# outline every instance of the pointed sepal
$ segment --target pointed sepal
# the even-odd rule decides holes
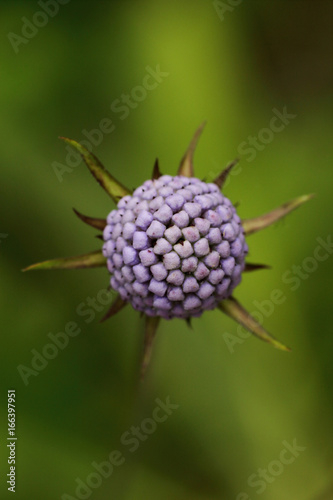
[[[106,266],[106,259],[103,255],[101,249],[87,254],[71,257],[65,258],[61,258],[50,260],[45,261],[31,265],[23,269],[23,271],[36,270],[71,269],[78,269],[99,267]]]
[[[144,377],[151,358],[153,341],[157,331],[158,325],[161,318],[157,316],[153,317],[145,315],[145,329],[144,348],[144,352],[141,365],[141,381]]]
[[[152,175],[151,180],[156,180],[162,176],[162,173],[160,172],[158,159],[156,158],[153,169],[153,171]]]
[[[231,297],[228,299],[226,299],[220,302],[218,306],[220,310],[230,317],[236,321],[253,334],[262,340],[267,342],[271,344],[276,348],[286,351],[290,351],[290,349],[276,339],[270,334],[248,313],[240,304],[235,298]]]
[[[277,221],[295,209],[300,206],[314,197],[314,194],[309,194],[300,196],[284,204],[270,212],[261,216],[254,218],[241,220],[245,235],[249,235],[257,231],[261,230]]]
[[[246,262],[245,267],[243,272],[250,272],[258,270],[267,269],[271,269],[271,266],[263,264],[247,263]]]
[[[76,214],[78,218],[88,225],[95,228],[101,230],[102,232],[107,224],[107,223],[105,219],[95,218],[90,217],[82,214],[74,208],[73,209],[74,213]]]
[[[226,168],[217,176],[213,182],[214,183],[215,183],[221,190],[231,170],[239,161],[239,160],[237,157],[235,160],[228,164]]]
[[[105,321],[116,314],[124,307],[129,303],[125,301],[119,296],[121,295],[117,295],[116,299],[114,300],[106,314],[104,315],[100,321],[100,322],[104,322]]]
[[[193,157],[196,146],[206,123],[207,122],[203,122],[199,127],[195,133],[185,154],[181,161],[177,174],[178,176],[194,177]]]
[[[73,140],[63,137],[59,137],[67,143],[79,151],[88,168],[96,180],[116,203],[123,197],[127,195],[132,194],[131,191],[124,186],[111,175],[104,167],[101,162],[97,159],[95,155],[79,143]]]

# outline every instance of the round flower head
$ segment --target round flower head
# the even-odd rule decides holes
[[[218,186],[213,183],[207,183],[193,177],[163,175],[157,179],[149,180],[135,190],[132,195],[128,195],[119,200],[117,209],[110,212],[103,234],[104,241],[103,254],[107,259],[107,266],[111,274],[111,287],[118,292],[122,300],[130,302],[134,308],[150,316],[158,316],[166,319],[198,317],[206,310],[216,308],[222,300],[228,298],[241,280],[241,274],[245,267],[245,257],[248,250],[241,221],[229,199],[222,195]]]
[[[206,310],[217,308],[234,319],[256,336],[280,349],[289,350],[268,333],[240,304],[231,293],[241,281],[242,273],[268,267],[263,265],[244,262],[249,250],[244,237],[273,223],[310,199],[312,195],[301,196],[262,216],[250,219],[240,219],[232,203],[220,191],[229,172],[237,161],[231,162],[211,184],[194,177],[193,154],[204,124],[196,132],[181,162],[176,176],[162,175],[156,159],[152,177],[132,192],[116,180],[103,166],[96,157],[80,144],[72,140],[63,138],[66,142],[79,151],[92,174],[117,205],[106,218],[97,219],[83,215],[75,210],[76,215],[87,224],[103,232],[101,237],[104,241],[102,249],[75,257],[55,259],[32,265],[25,269],[83,268],[105,266],[111,275],[110,286],[118,294],[103,320],[112,316],[129,303],[145,316],[145,345],[142,369],[144,375],[151,353],[152,343],[160,318],[170,319],[175,318],[185,319],[189,322],[192,317],[198,317]]]

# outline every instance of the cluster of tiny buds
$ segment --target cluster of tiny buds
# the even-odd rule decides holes
[[[217,185],[192,177],[164,175],[157,179],[147,181],[130,195],[124,196],[119,202],[117,208],[108,215],[103,235],[104,240],[103,251],[111,277],[111,287],[117,291],[123,300],[131,303],[133,307],[149,316],[160,316],[166,319],[196,317],[201,315],[205,310],[214,309],[222,299],[228,298],[241,280],[241,274],[245,266],[245,257],[248,251],[241,222],[232,203],[221,193]]]

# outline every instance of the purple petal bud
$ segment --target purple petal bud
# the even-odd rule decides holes
[[[194,272],[197,268],[198,264],[198,260],[197,257],[193,256],[183,260],[182,263],[181,270],[185,273],[190,272]]]
[[[113,229],[112,235],[112,239],[116,240],[116,238],[122,234],[123,227],[121,223],[116,223]]]
[[[199,285],[197,281],[194,277],[187,277],[184,282],[182,287],[184,292],[187,293],[194,293],[199,289]]]
[[[123,237],[128,240],[132,240],[134,232],[136,231],[136,227],[134,223],[132,222],[126,222],[123,228]]]
[[[237,239],[231,243],[230,247],[232,256],[234,257],[238,257],[242,252],[243,248],[242,241],[241,243],[240,239]]]
[[[230,278],[227,278],[225,277],[222,282],[221,284],[217,285],[216,290],[217,295],[221,298],[224,298],[228,293],[228,289],[231,281]]]
[[[132,210],[126,210],[122,218],[122,223],[124,224],[128,222],[132,222],[135,218],[134,214]]]
[[[230,207],[223,205],[221,205],[217,207],[217,211],[221,217],[223,222],[226,222],[230,220],[232,216],[232,211]]]
[[[131,195],[127,195],[125,196],[119,200],[118,204],[118,208],[127,208],[127,205],[130,199],[131,199]]]
[[[214,296],[210,296],[209,298],[203,300],[202,304],[202,308],[205,310],[210,310],[215,308],[216,306],[216,299]]]
[[[228,241],[222,241],[216,248],[216,249],[222,258],[224,259],[230,256],[230,246]]]
[[[164,205],[154,213],[153,217],[162,223],[167,223],[170,221],[173,214],[172,209],[166,204],[164,204]]]
[[[137,251],[132,247],[128,246],[126,246],[123,250],[123,257],[124,263],[130,265],[134,265],[139,263],[139,259]]]
[[[116,241],[116,249],[118,253],[122,253],[122,251],[127,244],[128,244],[123,237],[119,236]]]
[[[207,210],[209,211],[205,212],[204,217],[206,219],[209,221],[212,227],[216,227],[220,226],[222,222],[222,218],[216,211],[212,210]]]
[[[160,261],[159,263],[155,264],[150,267],[150,269],[155,279],[155,280],[160,281],[164,280],[166,277],[168,273],[164,266]]]
[[[195,218],[201,215],[202,209],[201,205],[199,203],[189,202],[188,202],[184,204],[184,209],[189,216],[189,217],[194,219]]]
[[[113,262],[116,268],[119,269],[123,266],[123,259],[121,255],[117,253],[114,253],[113,256]]]
[[[216,268],[219,266],[220,262],[220,254],[216,251],[215,250],[211,252],[204,258],[204,261],[205,265],[211,268]]]
[[[137,281],[133,281],[135,282],[132,284],[133,289],[137,295],[138,295],[141,297],[146,297],[148,294],[148,288],[146,284],[141,283]]]
[[[142,194],[142,198],[145,200],[149,200],[149,201],[153,199],[153,198],[157,196],[157,190],[155,188],[152,188],[148,189]]]
[[[150,209],[154,212],[160,208],[164,203],[164,198],[161,196],[157,196],[156,198],[151,200],[149,204]]]
[[[103,237],[104,241],[111,239],[113,232],[114,225],[106,225],[103,231]]]
[[[174,249],[178,254],[181,258],[186,258],[192,255],[193,253],[193,248],[190,242],[186,240],[181,243],[174,245]]]
[[[195,278],[199,281],[203,279],[209,275],[209,271],[207,267],[201,262],[200,261],[195,272],[194,273]]]
[[[174,285],[179,286],[184,282],[184,275],[179,269],[177,270],[170,271],[167,278],[167,282]]]
[[[150,225],[147,230],[146,233],[150,238],[156,239],[161,238],[164,234],[165,229],[166,231],[166,226],[160,222],[156,220],[154,220]]]
[[[178,226],[174,225],[165,230],[164,237],[172,244],[176,243],[178,240],[182,235],[182,233]]]
[[[165,198],[173,194],[174,192],[172,188],[168,186],[165,186],[159,189],[159,195],[163,196],[163,198]]]
[[[138,216],[140,212],[145,211],[149,212],[148,211],[149,209],[149,205],[147,201],[145,200],[143,200],[139,202],[133,210],[134,215],[137,216]]]
[[[107,259],[107,267],[109,272],[112,273],[114,272],[115,268],[114,264],[113,263],[110,259]]]
[[[140,201],[140,198],[136,196],[132,196],[129,200],[127,204],[126,208],[132,210],[137,206]]]
[[[235,265],[235,259],[232,257],[228,257],[228,258],[223,260],[222,263],[222,267],[226,275],[231,275],[234,269]]]
[[[218,244],[222,241],[222,237],[221,230],[218,228],[213,228],[209,230],[207,237],[207,239],[211,245],[214,244],[214,245]]]
[[[208,232],[210,228],[210,223],[208,220],[201,218],[195,218],[194,223],[195,221],[195,226],[196,226],[199,232],[202,236],[205,236]]]
[[[145,266],[150,266],[158,262],[158,259],[152,248],[149,248],[138,253],[142,264]]]
[[[178,254],[175,252],[173,251],[168,253],[163,256],[163,263],[165,267],[165,269],[170,270],[172,270],[178,268],[180,265],[180,258]]]
[[[155,308],[163,310],[170,310],[172,306],[172,305],[169,300],[165,297],[156,297],[153,304]]]
[[[146,233],[142,231],[136,231],[133,236],[133,247],[138,250],[142,250],[148,248],[150,244],[149,241],[149,239]]]
[[[200,307],[201,303],[200,299],[195,295],[191,295],[191,294],[187,296],[184,301],[184,308],[185,310],[189,310],[194,309]]]
[[[175,195],[168,196],[165,201],[166,204],[174,211],[178,211],[181,209],[185,202],[185,200],[182,196],[178,194],[173,194]]]
[[[202,194],[202,187],[200,185],[196,185],[192,184],[187,187],[187,190],[191,191],[191,194],[192,192],[194,196]]]
[[[193,193],[190,190],[182,188],[183,189],[181,189],[177,191],[176,192],[177,195],[181,195],[186,201],[191,201],[193,197]]]
[[[179,228],[183,228],[189,225],[189,215],[183,210],[179,212],[173,215],[172,219],[175,225],[179,227]]]
[[[207,210],[213,207],[213,201],[209,194],[205,194],[203,195],[199,195],[195,196],[194,201],[199,204],[203,210]]]
[[[156,245],[154,246],[154,250],[155,254],[159,255],[163,255],[171,251],[172,249],[172,245],[164,238],[160,238],[156,241]]]
[[[215,269],[210,272],[208,279],[213,285],[216,285],[221,282],[225,274],[223,270],[221,269]]]
[[[166,285],[165,281],[157,281],[157,280],[153,278],[150,282],[148,288],[149,291],[161,297],[162,297],[165,295],[167,288],[167,283]]]
[[[202,299],[206,299],[212,295],[215,289],[211,284],[206,281],[202,283],[198,292],[197,293],[198,296]]]
[[[222,225],[221,228],[222,234],[224,239],[231,241],[233,241],[235,238],[236,237],[235,232],[231,224],[229,223]]]
[[[181,287],[177,286],[171,286],[168,288],[167,295],[168,299],[171,301],[183,301],[185,297]]]
[[[182,232],[184,236],[184,238],[192,243],[193,243],[199,240],[200,236],[199,231],[196,226],[190,226],[183,229],[182,228]]]
[[[153,220],[153,215],[149,212],[145,210],[142,210],[139,214],[136,221],[136,226],[143,230],[145,230],[149,227]]]
[[[127,266],[123,266],[122,271],[122,273],[124,277],[127,282],[132,282],[134,279],[134,274],[131,267]]]
[[[103,245],[102,250],[104,257],[109,257],[114,253],[116,246],[115,242],[113,240],[109,240]]]
[[[201,257],[207,255],[209,252],[210,251],[208,241],[205,237],[194,243],[194,248],[195,254],[199,257]]]
[[[136,264],[138,265],[133,266],[133,271],[137,281],[140,283],[143,283],[149,280],[150,280],[151,276],[149,269],[141,264]]]

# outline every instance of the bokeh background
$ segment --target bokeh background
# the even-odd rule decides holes
[[[11,498],[7,490],[6,407],[7,389],[17,390],[17,499],[67,499],[80,498],[132,500],[150,499],[209,500],[329,500],[333,499],[332,310],[332,248],[321,250],[322,262],[313,258],[319,240],[332,241],[332,2],[230,1],[110,1],[49,3],[46,18],[38,2],[0,2],[0,107],[1,181],[0,185],[1,337],[1,498]],[[149,178],[157,155],[163,172],[173,175],[195,129],[204,120],[208,121],[195,155],[197,176],[211,180],[237,155],[241,161],[224,190],[243,218],[259,215],[300,194],[316,192],[313,200],[277,224],[249,238],[250,261],[272,264],[272,270],[247,274],[234,294],[250,312],[258,311],[278,288],[285,299],[264,316],[264,326],[293,349],[285,354],[252,337],[240,339],[236,324],[216,310],[194,320],[192,331],[181,321],[161,322],[152,360],[144,385],[137,382],[143,339],[143,324],[137,312],[127,308],[105,324],[98,323],[108,306],[99,302],[99,292],[109,284],[105,269],[24,273],[20,269],[36,261],[88,252],[100,247],[93,229],[83,225],[72,212],[72,207],[93,216],[104,217],[114,206],[82,164],[65,163],[67,152],[58,135],[82,141],[107,118],[109,129],[92,149],[114,175],[131,188]],[[33,348],[40,354],[50,341],[49,334],[62,332],[71,321],[81,330],[42,370],[29,373],[25,384],[17,366],[32,368]],[[180,406],[133,451],[120,441],[123,433],[145,423],[156,407],[156,397]],[[91,463],[106,461],[113,450],[120,450],[125,461],[96,487],[75,492],[78,478],[85,482],[95,470]],[[145,94],[135,88],[143,83],[148,67],[165,73],[156,87]],[[275,111],[293,114],[280,132],[266,132]],[[300,448],[291,464],[279,465],[281,450],[295,442]],[[135,96],[127,110],[118,111],[123,93]],[[267,479],[258,480],[260,469],[267,469]],[[245,150],[258,139],[251,154]],[[68,167],[59,177],[59,165]]]

